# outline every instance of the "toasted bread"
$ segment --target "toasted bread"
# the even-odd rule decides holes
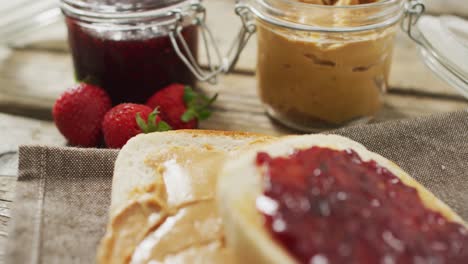
[[[368,150],[360,144],[344,137],[333,135],[308,135],[306,136],[293,136],[281,138],[270,144],[260,146],[246,151],[233,160],[229,160],[224,166],[218,181],[218,206],[224,222],[228,245],[232,248],[241,263],[255,263],[259,264],[266,263],[270,264],[275,263],[285,264],[290,263],[297,263],[296,259],[283,247],[273,239],[265,226],[263,217],[256,207],[256,199],[263,193],[262,176],[255,162],[257,153],[265,152],[275,157],[288,155],[297,150],[318,146],[339,150],[352,149],[361,157],[363,161],[373,160],[399,178],[403,183],[416,189],[425,207],[440,213],[449,221],[457,222],[466,227],[466,223],[446,205],[412,178],[397,165],[383,157]]]
[[[225,159],[240,151],[272,140],[272,137],[249,133],[194,130],[180,130],[138,136],[130,140],[121,151],[116,161],[113,182],[110,218],[106,234],[101,243],[98,254],[98,263],[147,263],[151,261],[159,263],[191,263],[231,263],[233,258],[230,250],[225,247],[223,226],[217,211],[215,200],[216,183],[218,171]]]

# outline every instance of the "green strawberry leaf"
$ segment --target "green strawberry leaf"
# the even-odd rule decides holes
[[[159,113],[159,110],[157,106],[150,114],[148,117],[148,125],[149,131],[153,132],[158,130],[157,129],[156,120]]]
[[[172,127],[167,123],[163,121],[160,121],[157,125],[157,131],[167,131],[172,130]]]
[[[185,103],[188,104],[189,104],[195,100],[198,96],[199,95],[195,92],[193,90],[190,86],[185,86],[184,89],[184,93],[183,98]]]
[[[190,108],[182,115],[181,120],[184,122],[188,122],[196,118],[197,118],[197,112],[192,108]]]
[[[184,101],[186,105],[187,109],[181,117],[182,122],[188,122],[194,119],[202,120],[206,120],[211,116],[211,112],[209,108],[217,98],[219,94],[215,94],[213,97],[208,97],[204,95],[196,93],[191,87],[187,86],[184,89]]]
[[[155,108],[153,112],[152,111],[148,117],[147,123],[141,116],[138,112],[136,116],[136,121],[143,133],[159,132],[172,130],[172,128],[170,125],[163,121],[162,120],[156,123],[156,122],[159,112],[158,108]]]
[[[138,125],[143,132],[148,131],[148,127],[146,122],[143,119],[140,114],[141,113],[137,113],[136,116],[136,121]]]
[[[210,110],[206,109],[203,109],[198,112],[198,119],[201,120],[205,120],[209,118],[211,116],[212,112]]]

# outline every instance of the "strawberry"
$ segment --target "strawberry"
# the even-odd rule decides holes
[[[86,147],[94,147],[98,145],[101,138],[101,126],[102,120],[106,112],[112,107],[110,98],[106,92],[98,87],[83,83],[81,83],[66,91],[58,98],[53,107],[52,113],[54,121],[58,129],[71,145]]]
[[[166,131],[172,129],[166,122],[162,121],[158,115],[158,109],[153,110],[145,105],[126,103],[116,106],[107,112],[103,119],[102,126],[104,137],[107,147],[112,148],[120,148],[125,145],[129,139],[141,133],[148,133],[158,131]]]
[[[210,98],[195,92],[188,86],[185,86],[181,84],[172,84],[155,93],[145,104],[152,108],[159,107],[160,114],[161,118],[167,122],[173,129],[193,129],[198,127],[198,121],[204,120],[210,117],[211,113],[208,108],[217,99],[217,94]]]

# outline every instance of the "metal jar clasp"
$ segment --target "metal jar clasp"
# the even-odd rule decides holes
[[[415,26],[421,16],[425,11],[425,6],[422,0],[410,0],[412,1],[408,1],[405,5],[405,14],[403,19],[401,23],[401,27],[403,31],[407,33],[409,37],[417,43],[422,44],[419,37],[418,36],[417,30],[415,30]]]
[[[172,13],[175,16],[176,20],[174,24],[171,28],[169,34],[170,39],[176,53],[199,81],[206,81],[213,84],[217,82],[217,75],[223,71],[222,65],[223,63],[223,59],[213,36],[213,35],[205,23],[206,17],[206,9],[199,3],[195,3],[190,6],[195,13],[193,24],[199,27],[203,41],[203,42],[207,57],[209,70],[202,69],[197,60],[191,51],[187,43],[182,34],[182,31],[184,27],[184,20],[185,14],[180,10],[173,10]],[[214,50],[216,63],[214,62],[210,52],[210,47]]]
[[[235,12],[240,18],[242,22],[242,26],[232,44],[230,48],[227,56],[225,62],[224,68],[227,73],[232,70],[236,64],[238,60],[240,55],[248,42],[252,35],[256,33],[256,25],[254,20],[253,15],[250,11],[249,7],[243,4],[238,3],[235,8]]]
[[[202,67],[194,56],[182,34],[184,26],[184,19],[187,15],[181,10],[174,10],[170,13],[176,18],[170,29],[169,36],[175,51],[179,57],[199,81],[206,81],[213,84],[217,83],[217,76],[221,73],[227,73],[233,69],[236,64],[243,49],[244,49],[250,38],[256,31],[256,27],[251,14],[246,6],[237,4],[235,10],[236,14],[241,17],[243,25],[233,42],[226,56],[222,56],[218,46],[211,31],[206,24],[206,10],[202,4],[198,1],[190,6],[195,13],[193,24],[199,27],[208,63],[207,67]]]

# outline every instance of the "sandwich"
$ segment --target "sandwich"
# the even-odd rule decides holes
[[[98,250],[97,262],[117,264],[122,263],[233,263],[234,259],[231,250],[226,248],[222,221],[218,212],[215,198],[218,172],[225,160],[233,157],[239,152],[270,141],[272,137],[250,133],[191,130],[180,130],[136,136],[121,149],[115,164],[108,226]]]
[[[239,155],[237,159],[226,161],[218,180],[218,201],[224,224],[228,246],[233,250],[240,263],[279,263],[283,264],[294,263],[326,264],[339,263],[468,263],[468,226],[459,216],[395,164],[383,157],[368,150],[360,144],[344,137],[332,135],[308,135],[281,138],[272,143],[249,150]]]
[[[310,263],[314,264],[351,263],[468,263],[468,226],[459,216],[395,164],[381,156],[367,150],[360,144],[344,137],[332,135],[291,136],[279,138],[247,133],[193,130],[180,130],[138,136],[128,142],[116,160],[107,230],[98,250],[97,263],[232,263]]]

